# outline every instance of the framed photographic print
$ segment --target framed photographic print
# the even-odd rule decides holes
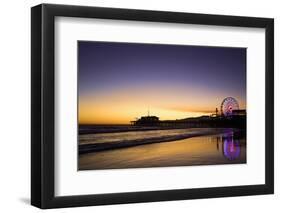
[[[32,67],[32,84],[31,197],[32,205],[42,208],[51,208],[143,202],[267,194],[274,192],[274,20],[269,18],[244,17],[155,11],[43,4],[31,8]]]

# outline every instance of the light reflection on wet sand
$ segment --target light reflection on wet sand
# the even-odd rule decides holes
[[[235,138],[235,140],[232,135],[228,135],[218,134],[220,135],[215,135],[195,137],[166,143],[160,143],[144,145],[127,148],[118,149],[106,151],[96,152],[85,154],[79,156],[79,170],[106,169],[136,168],[155,167],[181,166],[202,165],[229,164],[246,163],[246,143],[245,136],[239,139]]]

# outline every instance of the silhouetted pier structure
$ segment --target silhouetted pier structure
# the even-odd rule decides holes
[[[219,115],[215,116],[211,115],[212,116],[204,116],[188,118],[184,119],[172,120],[160,120],[159,117],[155,116],[142,116],[141,118],[134,121],[131,121],[131,124],[135,126],[157,126],[161,127],[180,128],[190,128],[219,127],[223,127],[228,128],[226,127],[246,128],[246,111],[244,110],[237,110],[232,112],[234,113],[230,116],[223,116]]]
[[[134,121],[131,121],[132,126],[133,125],[142,126],[158,126],[160,123],[159,117],[155,116],[151,116],[149,115],[147,116],[142,116],[141,118]]]
[[[165,120],[161,121],[158,116],[150,116],[149,111],[147,116],[143,116],[139,119],[134,120],[136,121],[131,121],[131,124],[135,126],[157,126],[161,127],[184,128],[194,128],[199,127],[197,128],[208,127],[223,127],[228,128],[226,127],[246,128],[246,109],[239,109],[239,105],[237,100],[232,97],[228,97],[222,100],[221,107],[221,113],[220,115],[217,107],[214,113],[208,116],[206,115],[198,117],[187,118],[183,119],[171,120]]]

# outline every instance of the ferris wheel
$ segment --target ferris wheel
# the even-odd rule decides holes
[[[224,99],[221,104],[221,114],[226,117],[228,117],[232,115],[233,110],[239,110],[239,105],[237,100],[232,97],[228,97]]]

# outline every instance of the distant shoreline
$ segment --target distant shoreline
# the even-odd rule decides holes
[[[207,129],[206,127],[206,131],[201,132],[178,135],[169,136],[152,138],[132,140],[128,141],[112,142],[103,143],[85,144],[80,144],[79,147],[79,154],[84,154],[88,153],[95,152],[110,150],[123,148],[127,148],[135,146],[137,146],[149,144],[167,142],[172,142],[176,141],[190,138],[194,137],[212,135],[222,134],[225,133],[225,129],[217,128],[211,128]],[[240,132],[240,130],[236,129],[231,129],[236,132]]]
[[[89,124],[89,128],[88,129],[84,127],[84,129],[81,129],[81,127],[79,127],[79,135],[90,134],[109,133],[127,132],[134,131],[140,131],[159,130],[163,130],[182,129],[190,129],[190,127],[172,127],[154,126],[141,126],[123,125],[119,125],[97,126],[99,125],[95,126],[94,125],[91,127],[95,127],[95,129],[91,129]],[[99,127],[101,128],[98,128]]]
[[[109,126],[91,126],[96,128],[90,128],[92,127],[81,129],[83,128],[79,127],[79,135],[93,134],[108,133],[130,132],[133,131],[143,131],[160,130],[164,130],[183,129],[193,129],[197,128],[204,129],[208,129],[213,128],[213,129],[217,128],[221,128],[222,129],[224,127],[195,127],[177,126],[179,127],[171,126],[164,127],[162,126],[141,126],[121,125],[115,125],[117,126],[111,125],[107,125]],[[226,127],[223,129],[230,128],[239,129],[243,131],[243,129],[232,127]]]

